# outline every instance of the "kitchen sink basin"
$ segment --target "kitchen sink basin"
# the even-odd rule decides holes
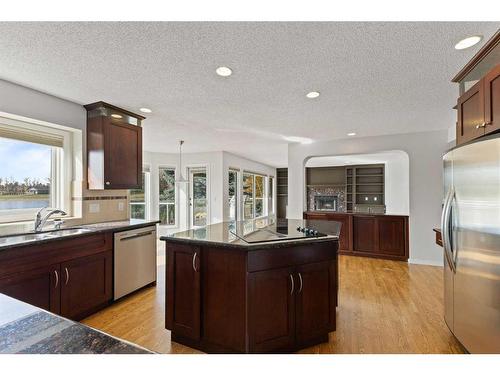
[[[46,232],[34,233],[30,233],[8,236],[0,237],[0,246],[5,246],[23,243],[27,243],[50,239],[59,238],[67,236],[87,233],[93,230],[86,228],[64,228],[66,229],[55,230]]]

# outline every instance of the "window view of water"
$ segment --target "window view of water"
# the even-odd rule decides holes
[[[2,200],[0,197],[0,210],[20,209],[37,208],[41,208],[49,206],[49,199],[33,200],[35,199],[25,200],[21,199],[17,200],[12,199],[6,200]]]

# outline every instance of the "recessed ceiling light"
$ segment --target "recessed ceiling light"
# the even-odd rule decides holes
[[[468,37],[460,41],[455,45],[455,49],[460,50],[468,48],[473,46],[480,42],[483,36],[477,35],[475,36]]]
[[[310,144],[314,141],[312,139],[303,137],[289,136],[285,136],[284,139],[289,142],[305,144]]]
[[[122,116],[118,114],[111,114],[111,117],[119,119],[123,118],[122,117]]]
[[[140,108],[139,110],[144,113],[152,113],[152,110],[148,108],[142,107],[144,108]]]
[[[320,93],[316,91],[312,91],[306,94],[306,96],[307,98],[312,99],[316,98],[320,96]]]
[[[349,136],[354,136],[357,134],[355,132],[351,132],[346,134]]]
[[[232,71],[229,67],[221,66],[216,69],[216,73],[220,76],[224,77],[228,77],[228,76],[232,75]]]

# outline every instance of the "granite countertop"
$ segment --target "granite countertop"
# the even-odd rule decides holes
[[[318,211],[310,210],[308,211],[304,211],[305,214],[318,214],[333,215],[337,214],[354,215],[375,216],[399,216],[408,217],[408,215],[398,214],[394,214],[389,212],[383,213],[378,213],[374,212],[370,213],[366,212],[346,211]]]
[[[205,244],[216,244],[223,247],[249,251],[250,250],[257,250],[265,248],[280,248],[310,242],[337,241],[340,233],[341,223],[333,221],[313,220],[301,220],[265,218],[253,220],[224,222],[208,225],[204,227],[176,233],[166,236],[162,236],[160,239],[167,242]],[[323,236],[309,236],[296,230],[298,227],[309,228],[318,231]],[[259,237],[260,234],[263,239],[262,242],[254,243],[249,243],[242,239],[251,236]],[[266,235],[272,236],[277,233],[280,240],[273,240],[265,241]]]
[[[7,354],[23,353],[28,354],[149,354],[154,353],[146,349],[91,328],[82,324],[74,322],[0,293],[0,353]]]
[[[130,219],[129,220],[98,223],[70,226],[64,226],[60,229],[74,229],[83,228],[85,231],[78,233],[64,235],[44,238],[40,238],[24,241],[21,236],[26,235],[54,233],[58,233],[54,229],[36,233],[32,232],[19,231],[19,229],[15,229],[10,233],[3,233],[0,237],[0,251],[2,250],[25,246],[69,239],[92,234],[106,232],[117,232],[151,226],[155,225],[161,221],[157,220],[152,220]]]

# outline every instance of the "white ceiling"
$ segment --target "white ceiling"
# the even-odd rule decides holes
[[[0,23],[0,78],[14,82],[83,104],[101,100],[135,111],[144,106],[154,109],[144,124],[145,150],[176,153],[178,139],[185,139],[185,152],[226,150],[274,166],[285,166],[287,162],[287,145],[282,136],[297,136],[321,140],[346,137],[346,133],[356,131],[359,137],[449,128],[455,123],[454,106],[459,88],[449,80],[498,28],[498,23],[299,23],[200,23],[110,23]],[[467,50],[458,51],[453,48],[458,39],[480,33],[486,37],[480,44]],[[215,75],[215,68],[222,65],[230,66],[235,73],[226,79]],[[322,93],[316,100],[305,99],[305,94],[312,89]]]

